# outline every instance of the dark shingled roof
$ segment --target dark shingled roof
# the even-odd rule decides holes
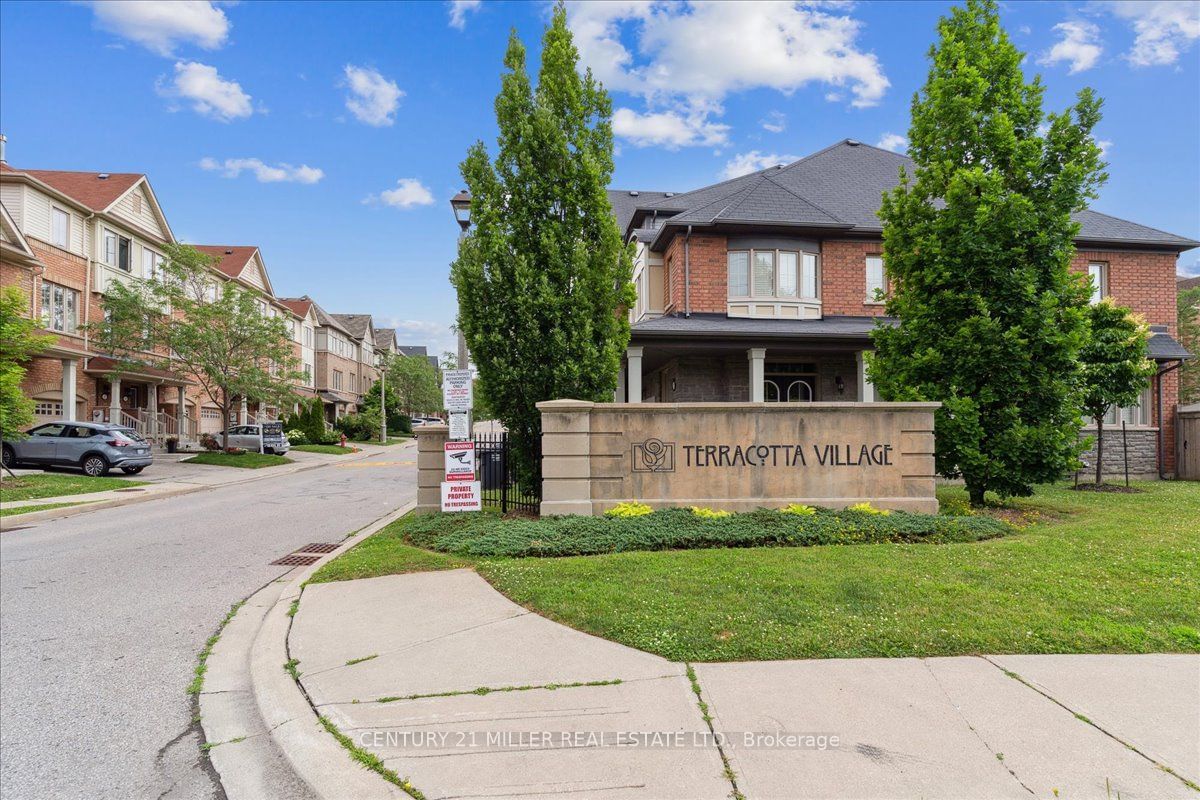
[[[340,323],[342,327],[352,335],[355,339],[363,339],[367,334],[371,327],[371,316],[368,314],[332,314],[331,316]]]
[[[644,192],[633,198],[628,192],[609,191],[621,228],[627,235],[631,224],[653,211],[669,216],[653,234],[640,229],[635,233],[640,241],[652,241],[660,247],[670,240],[672,228],[685,225],[702,226],[724,224],[763,225],[816,228],[857,233],[879,233],[882,227],[877,215],[883,193],[897,185],[901,166],[913,173],[913,162],[906,156],[847,139],[788,165],[775,166],[709,186],[668,197],[662,192]],[[1077,241],[1145,245],[1182,250],[1200,246],[1200,242],[1087,209],[1074,216],[1082,226]]]
[[[427,356],[427,350],[426,346],[398,346],[397,349],[400,354],[406,356]]]
[[[1195,357],[1182,344],[1170,336],[1166,325],[1150,325],[1151,335],[1149,342],[1149,359],[1157,361],[1187,360]]]
[[[733,318],[720,313],[693,313],[690,317],[671,315],[643,320],[631,326],[632,339],[688,337],[729,337],[774,338],[801,337],[867,339],[877,320],[894,326],[895,321],[888,317],[850,316],[829,315],[821,319],[799,320],[756,318]]]
[[[619,227],[622,232],[626,230],[632,219],[635,209],[641,205],[658,202],[666,198],[673,193],[645,191],[609,189],[607,194]]]
[[[1177,276],[1177,291],[1183,291],[1194,288],[1200,287],[1200,276],[1186,277],[1188,276]]]

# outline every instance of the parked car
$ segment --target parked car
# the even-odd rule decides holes
[[[411,419],[413,428],[429,425],[444,425],[445,423],[442,419],[435,417],[413,417]]]
[[[259,446],[261,425],[257,424],[232,426],[229,430],[228,446],[243,448],[251,452],[259,452]],[[290,449],[290,443],[278,423],[272,424],[268,423],[267,432],[262,441],[264,454],[285,455]],[[223,431],[212,435],[218,443],[222,442]]]
[[[125,474],[137,474],[153,463],[150,444],[134,429],[115,424],[71,421],[58,421],[44,424],[29,430],[26,438],[3,442],[2,458],[5,466],[55,466],[78,467],[87,475],[95,477],[106,475],[111,468],[120,468]]]

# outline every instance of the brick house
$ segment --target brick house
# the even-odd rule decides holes
[[[846,139],[805,158],[685,193],[610,190],[609,196],[624,237],[636,243],[634,278],[638,298],[630,312],[632,335],[619,383],[618,398],[632,402],[738,401],[799,402],[874,399],[873,387],[865,380],[863,353],[871,348],[870,331],[877,323],[892,324],[877,296],[886,290],[879,211],[882,193],[898,184],[899,167],[913,168],[908,157]],[[1131,472],[1144,477],[1174,474],[1174,420],[1178,389],[1176,368],[1191,355],[1174,339],[1176,324],[1175,264],[1179,254],[1200,242],[1088,210],[1076,216],[1081,225],[1073,268],[1092,277],[1095,301],[1106,295],[1144,315],[1152,325],[1151,356],[1160,367],[1152,386],[1135,407],[1110,412],[1112,424],[1125,423],[1131,447]],[[1105,468],[1116,472],[1124,468],[1120,447],[1110,448]]]
[[[306,358],[311,351],[311,369],[313,394],[321,398],[325,408],[326,421],[331,424],[341,417],[358,410],[362,399],[379,376],[375,329],[369,314],[331,314],[306,295],[296,298],[281,298],[280,302],[305,322],[313,331],[311,347],[306,349]]]

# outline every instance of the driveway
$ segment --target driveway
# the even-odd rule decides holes
[[[693,665],[695,685],[684,666],[558,625],[506,600],[472,571],[456,570],[310,585],[305,589],[288,641],[306,692],[317,711],[429,797],[720,798],[737,789],[752,800],[808,798],[1196,798],[1186,781],[1200,781],[1200,655],[1065,655],[787,661]],[[712,736],[694,691],[699,690],[711,717]],[[348,758],[340,768],[358,769]]]
[[[415,497],[415,449],[408,444],[384,449],[369,458],[120,508],[103,509],[0,534],[0,721],[0,796],[17,798],[176,797],[221,797],[221,790],[199,757],[199,735],[187,689],[198,653],[230,606],[290,570],[268,563],[310,542],[334,542]],[[227,470],[176,464],[171,479],[203,481]]]

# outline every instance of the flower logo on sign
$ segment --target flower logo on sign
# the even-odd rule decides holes
[[[664,442],[656,438],[651,438],[639,443],[634,443],[632,449],[633,471],[638,472],[674,472],[674,443]]]

